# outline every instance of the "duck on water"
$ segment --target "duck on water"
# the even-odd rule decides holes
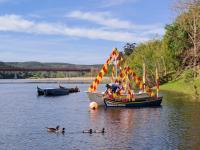
[[[65,128],[62,128],[62,130],[58,129],[61,128],[58,126],[60,125],[56,126],[56,128],[48,127],[46,127],[48,132],[51,132],[56,133],[61,132],[63,135],[65,132]]]
[[[96,133],[105,133],[105,128],[102,128],[102,130],[94,130],[90,128],[89,130],[83,130],[82,134],[83,133],[91,133],[89,134]]]
[[[57,128],[50,127],[46,127],[48,132],[58,132],[59,130],[59,126],[59,125],[55,127]]]

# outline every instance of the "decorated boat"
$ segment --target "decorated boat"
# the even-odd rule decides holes
[[[106,107],[147,107],[160,106],[160,105],[162,101],[162,96],[158,96],[160,97],[148,97],[142,98],[132,99],[128,99],[124,98],[126,99],[112,98],[113,99],[108,98],[104,98],[104,102]]]
[[[98,103],[99,106],[104,106],[103,95],[104,97],[105,91],[97,91],[98,86],[101,82],[103,77],[108,71],[108,67],[109,65],[113,65],[113,69],[112,67],[113,73],[112,75],[113,79],[111,80],[114,80],[114,76],[118,76],[117,75],[117,71],[118,67],[116,66],[118,65],[118,66],[119,66],[122,61],[123,61],[120,53],[119,52],[116,48],[114,48],[111,53],[105,64],[103,66],[101,70],[98,74],[96,78],[92,83],[86,92],[91,102],[93,102],[93,101],[97,103]],[[114,70],[116,70],[116,74],[114,75]],[[119,61],[117,65],[117,59],[118,60],[121,60]]]
[[[87,94],[90,100],[96,102],[99,106],[116,107],[122,106],[124,107],[128,107],[157,106],[161,104],[162,100],[162,96],[159,96],[158,91],[159,91],[158,72],[156,68],[156,88],[157,93],[155,93],[152,89],[147,86],[145,78],[146,76],[145,65],[143,65],[143,78],[138,77],[134,70],[127,66],[122,65],[124,59],[122,53],[120,53],[115,47],[106,62],[103,66],[101,70],[98,74],[96,78],[92,83],[88,89]],[[98,86],[101,82],[103,77],[108,71],[108,66],[112,64],[112,71],[111,82],[120,81],[121,85],[122,83],[121,89],[116,92],[108,92],[109,89],[106,90],[102,92],[97,91]],[[132,80],[135,84],[140,90],[140,92],[134,92],[133,88],[131,84]]]
[[[86,92],[88,96],[90,101],[93,102],[94,101],[95,102],[100,106],[104,106],[105,104],[104,100],[105,96],[105,92],[101,92],[95,91],[97,92],[92,92],[86,91]],[[147,93],[143,92],[141,93],[135,93],[135,99],[146,98],[148,98],[149,97]],[[124,96],[127,96],[127,94],[124,94]]]
[[[89,99],[91,102],[95,102],[100,106],[104,106],[103,95],[104,97],[104,92],[94,91],[95,92],[86,91],[87,94]]]

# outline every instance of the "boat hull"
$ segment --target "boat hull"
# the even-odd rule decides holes
[[[95,102],[99,105],[97,106],[104,106],[105,104],[104,103],[103,96],[103,92],[86,92],[89,98],[90,102]]]
[[[56,96],[67,95],[71,92],[70,91],[69,89],[59,88],[46,89],[42,89],[38,87],[37,86],[37,90],[38,96],[44,95],[45,96]]]
[[[64,89],[69,91],[69,93],[75,93],[80,92],[79,88],[78,87],[72,88],[67,88],[60,85],[59,86],[60,89]]]
[[[107,99],[105,97],[104,102],[106,107],[153,107],[160,106],[162,101],[162,97],[155,98],[151,97],[150,97],[146,99],[135,99],[135,101],[131,101],[127,102],[119,101]]]
[[[100,106],[105,106],[105,104],[103,98],[104,92],[86,92],[89,98],[90,102],[95,102]],[[147,93],[136,93],[135,96],[137,100],[148,99],[149,97]],[[125,94],[124,96],[126,96]]]
[[[44,95],[47,96],[57,96],[68,95],[69,94],[69,90],[63,89],[57,88],[59,89],[44,89]]]

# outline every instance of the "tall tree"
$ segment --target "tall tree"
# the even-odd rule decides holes
[[[190,52],[188,50],[188,55],[192,55],[192,60],[191,58],[192,64],[191,66],[194,68],[194,77],[198,76],[197,75],[197,68],[200,64],[200,0],[179,0],[175,7],[178,13],[180,13],[176,20],[177,22],[184,31],[188,34],[191,45],[192,43],[192,48]]]
[[[127,56],[131,55],[135,48],[136,44],[137,43],[127,43],[124,47],[124,52],[126,56]]]
[[[169,63],[172,65],[170,69],[174,69],[176,70],[180,68],[181,69],[183,69],[188,66],[188,59],[190,58],[187,54],[188,49],[192,48],[191,47],[191,45],[188,41],[188,34],[182,29],[178,23],[174,22],[174,23],[167,25],[166,25],[165,29],[166,31],[162,41],[163,43],[163,49],[165,49],[165,51],[166,55],[164,55],[168,62],[169,65]]]

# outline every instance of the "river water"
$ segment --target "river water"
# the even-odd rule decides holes
[[[91,150],[103,150],[107,149],[116,150],[125,150],[134,149],[138,150],[149,149],[161,150],[170,149],[200,149],[200,102],[191,99],[181,94],[166,92],[162,92],[164,99],[162,103],[162,107],[154,108],[142,108],[138,109],[114,108],[110,109],[100,108],[95,111],[89,111],[88,107],[89,103],[86,93],[83,92],[87,90],[88,84],[79,84],[78,86],[81,91],[80,93],[57,97],[49,97],[37,96],[36,89],[37,85],[43,88],[48,87],[57,87],[57,84],[44,84],[25,83],[12,84],[0,84],[0,150],[67,150],[76,149]],[[67,128],[65,134],[48,133],[45,127],[54,127],[57,125]],[[87,134],[82,133],[82,130],[92,128],[101,130],[104,126],[106,133],[104,134]],[[74,87],[76,84],[65,84],[66,87]],[[104,87],[102,84],[100,89]]]

